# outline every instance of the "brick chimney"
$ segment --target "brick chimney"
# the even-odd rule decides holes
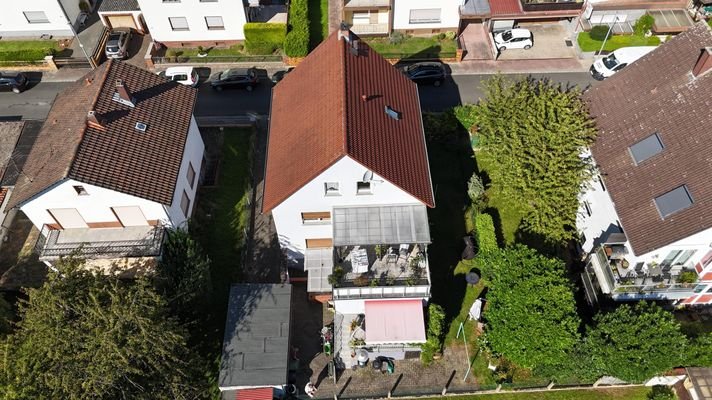
[[[99,129],[105,129],[103,122],[100,118],[96,113],[96,112],[92,110],[87,113],[87,115],[86,120],[88,125],[91,127]]]
[[[134,105],[134,100],[129,89],[121,79],[116,79],[115,86],[116,84],[116,90],[119,96],[122,101],[121,102],[131,106],[132,108]]]
[[[351,32],[350,32],[348,24],[344,21],[340,22],[340,26],[338,36],[339,41],[343,38],[346,42],[350,42],[351,40]]]
[[[712,69],[712,47],[707,47],[702,50],[698,59],[692,70],[692,75],[696,78],[708,72]]]

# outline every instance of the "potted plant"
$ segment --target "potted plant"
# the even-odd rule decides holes
[[[384,246],[379,244],[375,246],[375,253],[377,258],[379,259],[382,257],[383,253]]]
[[[207,57],[208,53],[206,49],[205,50],[203,46],[199,46],[197,47],[198,53],[198,57]]]
[[[334,267],[332,274],[329,275],[327,279],[328,279],[329,284],[333,286],[334,287],[339,287],[342,281],[344,274],[343,266],[338,265]]]
[[[352,320],[350,324],[350,329],[352,332],[358,328],[360,324],[359,323],[358,318],[356,318]]]
[[[680,274],[676,279],[677,283],[683,284],[683,286],[688,287],[697,282],[698,278],[697,274],[695,271],[691,270],[683,270]]]

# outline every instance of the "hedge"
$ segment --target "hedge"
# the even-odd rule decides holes
[[[308,54],[309,46],[309,30],[308,7],[308,0],[292,0],[289,7],[289,31],[286,36],[284,43],[284,49],[286,54],[291,57],[303,57]]]
[[[255,54],[259,55],[272,54],[278,49],[282,48],[284,44],[287,28],[285,23],[247,23],[244,25],[245,41],[245,48],[249,54]]]
[[[30,49],[22,50],[4,51],[0,51],[0,61],[34,61],[43,60],[45,56],[54,54],[54,49],[50,48],[45,49]]]
[[[498,245],[495,233],[493,220],[491,215],[483,213],[475,215],[475,234],[479,253],[487,253],[498,249]]]

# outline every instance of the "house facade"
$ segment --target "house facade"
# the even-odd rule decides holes
[[[72,30],[69,26],[70,22],[76,28],[79,22],[78,18],[81,11],[80,2],[84,2],[90,9],[94,3],[90,0],[27,0],[25,1],[9,1],[3,2],[3,10],[0,14],[0,37],[7,38],[15,37],[20,38],[38,38],[43,35],[48,35],[54,38],[73,38]]]
[[[115,29],[128,28],[141,33],[147,33],[146,24],[137,0],[105,0],[99,5],[98,14],[103,25],[111,30]]]
[[[427,208],[435,206],[416,86],[350,31],[338,31],[329,37],[275,87],[273,94],[262,213],[271,213],[282,249],[292,268],[304,268],[307,272],[307,290],[314,299],[333,302],[336,313],[334,339],[336,352],[349,365],[357,348],[375,355],[387,352],[398,359],[411,350],[412,344],[425,341],[423,309],[430,296],[430,277],[427,247],[430,242]],[[322,79],[325,83],[315,89],[313,82]],[[294,104],[295,95],[304,100]]]
[[[151,0],[138,0],[138,4],[154,41],[169,47],[197,47],[228,46],[245,41],[244,28],[245,22],[263,22],[286,23],[287,13],[286,5],[281,1],[275,1],[268,5],[261,4],[259,0],[253,1],[184,0],[180,1],[170,0],[157,1]]]
[[[152,73],[118,61],[109,60],[84,78],[59,94],[29,155],[13,192],[10,205],[23,211],[41,233],[37,248],[41,260],[49,264],[61,256],[78,253],[88,259],[154,258],[160,255],[165,228],[181,226],[192,213],[203,161],[204,145],[192,113],[196,94],[194,89],[166,81]]]
[[[342,0],[342,20],[348,24],[353,32],[359,35],[387,35],[394,31],[415,35],[430,35],[448,31],[457,32],[460,20],[459,10],[462,0],[346,0]]]
[[[642,15],[649,14],[655,18],[655,23],[651,30],[656,34],[674,34],[682,32],[693,26],[693,21],[688,10],[689,0],[670,0],[662,1],[640,0],[588,0],[580,18],[580,28],[587,31],[597,25],[603,25],[612,28],[613,33],[624,34],[631,34],[635,23]]]
[[[679,35],[616,75],[586,92],[585,96],[600,133],[591,151],[600,173],[582,196],[577,225],[582,235],[581,241],[584,252],[588,254],[583,278],[591,302],[600,293],[621,301],[644,299],[672,300],[680,304],[711,304],[712,300],[712,205],[708,197],[712,194],[709,163],[703,161],[707,155],[707,127],[712,119],[706,94],[712,87],[712,30],[704,24],[699,24]]]

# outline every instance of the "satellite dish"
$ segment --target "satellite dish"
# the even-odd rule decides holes
[[[368,170],[364,173],[363,178],[363,182],[369,182],[373,180],[373,172],[369,170]]]

